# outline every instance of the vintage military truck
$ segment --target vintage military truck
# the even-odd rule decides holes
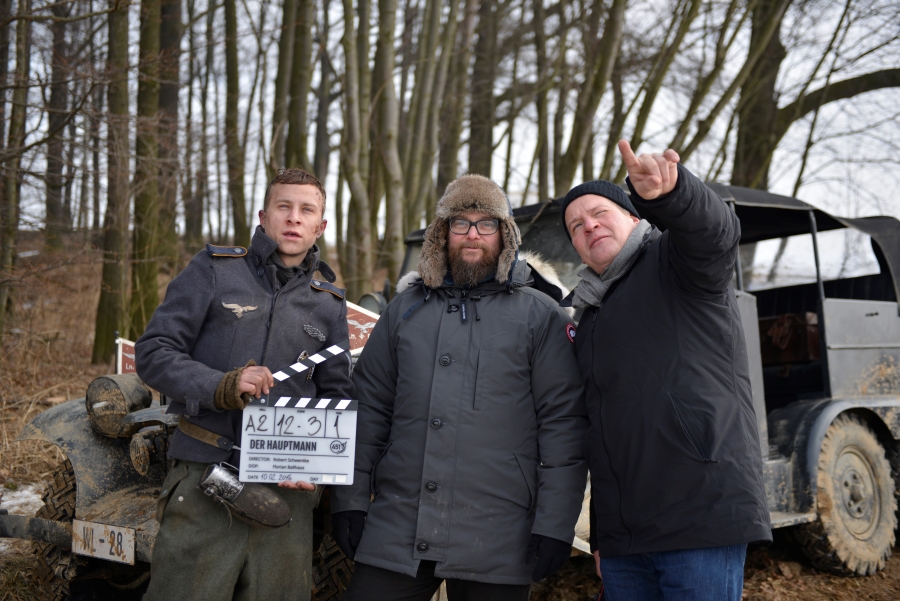
[[[742,223],[742,244],[807,235],[816,275],[810,282],[745,291],[740,263],[734,281],[745,328],[767,497],[773,527],[790,529],[816,567],[843,574],[871,574],[883,567],[895,539],[900,462],[900,310],[896,299],[900,272],[900,222],[891,217],[838,218],[795,199],[738,187],[710,184],[734,208]],[[114,434],[105,434],[80,398],[40,413],[18,437],[57,444],[68,457],[52,475],[37,517],[8,515],[0,507],[0,537],[35,539],[45,568],[41,576],[52,590],[49,600],[61,600],[79,588],[107,592],[112,599],[137,598],[147,581],[156,531],[155,506],[164,473],[162,448],[175,420],[140,392],[143,402],[132,404],[118,422],[104,421]],[[558,203],[547,202],[514,210],[523,238],[522,249],[536,252],[555,267],[564,286],[574,287],[581,261],[561,229]],[[849,228],[869,236],[879,273],[825,280],[816,243],[822,232]],[[317,518],[321,521],[314,571],[314,599],[338,599],[353,567],[329,538],[326,506]],[[86,533],[73,529],[73,519],[110,526],[105,531],[93,533],[109,547],[91,557],[71,552],[74,545],[84,547]],[[422,229],[407,236],[404,273],[416,267],[424,233]],[[383,292],[366,294],[359,304],[378,313],[389,302],[389,285]],[[134,530],[133,557],[108,540],[126,527]],[[587,551],[584,515],[576,529],[575,547]]]

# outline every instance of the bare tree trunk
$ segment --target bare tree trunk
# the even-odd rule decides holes
[[[626,117],[626,112],[624,106],[624,97],[622,87],[622,72],[621,65],[619,60],[611,76],[610,83],[613,93],[613,112],[605,148],[603,162],[598,179],[610,180],[615,159],[615,154],[618,140],[621,139]],[[617,175],[615,181],[621,181],[621,178]]]
[[[296,29],[298,0],[283,0],[283,15],[279,40],[277,69],[274,84],[274,92],[272,114],[272,131],[271,152],[267,172],[270,179],[274,176],[276,170],[286,166],[283,162],[285,158],[285,143],[288,125],[287,120],[287,96],[291,81],[292,65],[295,52],[294,45],[294,40]]]
[[[101,289],[95,324],[95,332],[92,360],[93,364],[109,363],[114,351],[114,331],[124,332],[125,321],[127,281],[126,264],[129,217],[129,127],[128,46],[129,21],[128,6],[120,3],[116,0],[107,0],[111,11],[108,16],[107,91],[108,116],[107,165],[107,202],[104,226],[103,248],[105,261],[103,266]]]
[[[26,114],[30,75],[31,25],[31,0],[19,0],[15,50],[16,58],[16,66],[13,84],[12,106],[9,125],[9,139],[6,147],[11,156],[3,166],[3,203],[0,207],[0,230],[3,235],[0,244],[0,343],[3,338],[10,299],[10,280],[13,275],[12,271],[19,217],[19,200],[18,191],[22,153],[20,149],[24,147],[26,135]]]
[[[448,184],[457,178],[458,172],[459,151],[462,138],[462,130],[466,93],[468,89],[468,68],[471,57],[472,40],[474,36],[475,20],[478,9],[478,0],[464,0],[465,4],[463,19],[455,49],[447,87],[448,93],[444,96],[440,112],[440,121],[437,193],[442,196]]]
[[[425,223],[430,223],[433,219],[436,208],[437,197],[433,177],[433,166],[439,143],[441,104],[444,99],[451,59],[454,52],[454,43],[457,31],[459,2],[454,0],[450,5],[447,19],[442,33],[440,42],[441,52],[434,84],[434,89],[431,95],[431,105],[428,109],[429,114],[423,161],[424,169],[423,173],[419,180],[419,186],[416,195],[416,212],[421,215],[423,204],[425,209]]]
[[[410,204],[407,210],[406,231],[416,229],[421,220],[425,197],[419,196],[420,180],[424,177],[430,179],[431,157],[425,157],[427,142],[427,128],[431,116],[432,98],[437,68],[436,52],[440,34],[441,8],[441,0],[426,0],[425,19],[419,41],[420,55],[422,59],[416,66],[416,83],[412,100],[415,107],[415,120],[408,147],[408,160],[404,165],[404,193]],[[402,254],[402,248],[398,247],[395,251]],[[398,242],[402,236],[402,232],[398,232]],[[391,248],[386,239],[386,248]],[[395,280],[392,271],[391,280]],[[422,175],[425,170],[428,174]],[[400,266],[398,262],[397,272]]]
[[[0,90],[0,134],[0,150],[5,149],[6,137],[6,102],[8,81],[11,10],[12,0],[0,0]],[[4,196],[0,191],[0,200]]]
[[[92,107],[90,118],[90,131],[92,166],[92,215],[91,230],[96,233],[100,233],[100,197],[101,191],[100,182],[101,178],[100,169],[100,116],[103,109],[103,98],[105,90],[104,85],[96,84],[93,92]],[[93,69],[97,70],[96,57],[93,40],[91,44],[91,52]]]
[[[290,93],[289,128],[286,147],[285,166],[299,166],[315,173],[315,166],[311,163],[307,150],[308,128],[308,99],[313,67],[312,50],[313,38],[312,31],[315,18],[315,0],[299,0],[294,38],[294,55],[291,74]],[[324,172],[318,175],[323,179],[328,175]]]
[[[238,127],[238,117],[240,92],[239,69],[237,49],[237,17],[235,0],[224,0],[225,18],[226,97],[225,122],[225,140],[228,168],[228,187],[231,200],[231,213],[233,220],[234,244],[248,247],[250,240],[250,229],[247,221],[244,185],[244,150],[240,142]]]
[[[181,43],[183,32],[181,0],[161,0],[159,88],[159,161],[160,229],[159,252],[173,272],[177,270],[179,259],[176,225],[178,192],[180,176],[180,166],[178,137],[179,127],[179,102]],[[189,190],[184,190],[183,197],[189,197]]]
[[[330,140],[328,129],[328,117],[332,99],[331,95],[332,75],[330,61],[326,42],[329,38],[330,32],[330,21],[328,11],[331,0],[323,0],[322,21],[322,40],[319,51],[320,59],[320,82],[317,92],[317,106],[316,129],[314,162],[313,167],[314,173],[324,181],[328,174],[329,158],[331,153]],[[338,224],[338,234],[343,234]],[[343,250],[339,249],[339,256],[342,256]]]
[[[134,215],[132,285],[129,333],[133,340],[142,334],[159,301],[157,280],[159,272],[158,255],[160,244],[159,162],[159,144],[158,139],[160,86],[159,82],[160,24],[161,0],[141,0],[141,15],[138,88],[137,107],[137,127],[135,144]]]
[[[497,29],[499,17],[497,13],[497,0],[484,0],[479,7],[478,39],[475,46],[475,57],[470,92],[471,99],[469,151],[469,173],[475,173],[490,177],[492,164],[493,142],[493,127],[495,123],[495,104],[494,85],[496,76],[497,56]]]
[[[58,249],[62,247],[61,234],[64,228],[64,221],[62,197],[64,184],[63,174],[64,158],[64,130],[67,118],[68,93],[67,68],[66,22],[61,19],[67,16],[70,5],[57,4],[52,7],[52,14],[59,19],[51,23],[52,36],[50,98],[48,108],[48,132],[51,137],[47,146],[45,245],[47,249]]]
[[[538,89],[535,99],[537,115],[538,134],[537,138],[538,178],[538,199],[540,203],[549,200],[549,134],[548,111],[548,88],[550,76],[548,72],[548,63],[546,51],[546,37],[544,29],[545,14],[543,0],[534,0],[533,19],[536,60],[538,79]]]
[[[348,245],[355,245],[350,254],[355,256],[349,266],[348,273],[344,276],[349,298],[357,300],[364,290],[371,275],[373,246],[371,233],[368,225],[369,201],[366,186],[360,174],[360,154],[359,150],[360,136],[359,76],[358,63],[352,59],[357,55],[352,0],[343,0],[344,24],[344,33],[342,38],[345,60],[344,94],[344,131],[342,139],[342,160],[345,174],[351,193],[350,217],[353,222],[348,235]]]
[[[386,216],[383,251],[390,281],[395,282],[399,276],[399,271],[403,256],[403,215],[404,193],[403,172],[397,144],[399,121],[399,109],[392,77],[394,69],[394,45],[395,15],[397,8],[397,0],[379,0],[379,33],[375,61],[379,81],[383,87],[379,99],[380,141],[379,145],[384,171],[384,184],[386,195]]]
[[[194,207],[197,215],[202,217],[203,213],[207,214],[209,238],[213,238],[215,233],[210,219],[212,208],[209,177],[210,179],[209,166],[210,157],[209,142],[209,119],[208,115],[209,83],[213,67],[214,53],[213,34],[216,10],[209,6],[206,17],[205,42],[206,48],[200,94],[201,123],[199,140],[200,144]],[[194,229],[187,235],[199,246],[202,241],[202,219],[194,223]],[[216,163],[218,166],[218,154],[216,154]]]
[[[556,196],[564,195],[571,187],[578,165],[584,155],[592,130],[593,119],[612,73],[621,42],[624,25],[625,0],[613,0],[609,10],[602,37],[600,41],[597,64],[590,73],[590,87],[586,83],[585,88],[581,93],[587,97],[584,103],[580,102],[573,119],[572,134],[566,151],[556,169],[556,175],[554,184]]]
[[[196,4],[194,0],[188,0],[189,41],[189,82],[186,121],[186,143],[184,164],[186,172],[185,183],[182,187],[183,191],[185,222],[185,234],[184,239],[186,249],[193,253],[199,251],[202,243],[203,202],[205,187],[205,182],[201,182],[199,176],[194,177],[194,141],[193,116],[194,84],[200,72],[196,54],[195,32],[193,27]],[[205,140],[205,131],[200,130],[200,138]],[[201,163],[205,163],[207,158],[202,156]]]
[[[64,180],[64,194],[62,216],[62,231],[71,231],[73,223],[73,186],[75,178],[75,164],[74,162],[75,150],[78,144],[77,139],[77,133],[74,115],[68,115],[69,121],[67,128],[69,133],[64,166],[65,170]],[[75,96],[79,95],[78,89],[82,86],[76,86]]]

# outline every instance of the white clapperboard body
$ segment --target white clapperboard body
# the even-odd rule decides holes
[[[357,414],[357,401],[348,399],[328,399],[293,397],[280,397],[272,395],[253,400],[243,411],[239,479],[243,482],[258,482],[303,481],[317,484],[348,485],[353,484]],[[331,346],[272,375],[280,382],[294,375],[303,373],[320,363],[347,351],[347,344]]]

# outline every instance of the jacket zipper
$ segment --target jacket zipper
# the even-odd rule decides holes
[[[621,522],[629,537],[628,553],[630,553],[633,541],[633,534],[624,517],[622,499],[623,499],[621,482],[612,464],[611,458],[603,426],[602,412],[603,400],[603,394],[596,380],[596,375],[593,367],[593,363],[595,358],[594,335],[595,324],[599,313],[599,307],[594,312],[591,325],[590,337],[591,341],[591,373],[592,381],[600,399],[600,405],[599,416],[601,436],[603,440],[603,444],[606,454],[607,462],[617,484],[618,494],[619,513]]]

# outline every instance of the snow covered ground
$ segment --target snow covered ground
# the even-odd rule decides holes
[[[33,516],[42,505],[40,495],[42,486],[29,484],[22,486],[16,490],[0,489],[0,508],[7,510],[11,514]],[[13,539],[0,538],[0,556],[13,552],[23,552],[27,543]]]

